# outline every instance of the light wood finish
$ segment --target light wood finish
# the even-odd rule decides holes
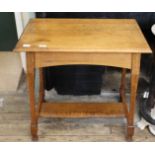
[[[44,89],[44,82],[43,69],[41,68],[39,68],[39,83],[40,81],[39,88],[39,99],[38,112],[40,112],[42,107],[42,103],[44,102],[44,98],[45,94]]]
[[[104,55],[101,53],[85,53],[81,52],[73,53],[68,52],[64,53],[60,52],[60,53],[55,52],[51,53],[41,53],[41,52],[35,54],[35,65],[36,67],[40,67],[45,66],[43,67],[51,66],[64,65],[81,64],[98,65],[102,65],[120,67],[125,67],[130,69],[131,67],[131,54],[129,53],[125,54],[121,53],[105,53]]]
[[[127,119],[127,139],[131,140],[133,136],[134,126],[133,127],[136,94],[140,64],[140,57],[141,53],[151,53],[151,50],[146,41],[136,21],[137,20],[117,19],[34,19],[30,21],[16,46],[15,50],[20,52],[25,51],[27,54],[27,68],[28,70],[27,75],[29,90],[30,101],[31,117],[31,132],[33,140],[37,138],[37,119],[41,116],[77,117],[86,116],[103,116],[111,114],[113,116],[117,114],[118,116],[122,115],[122,107],[124,108],[123,112]],[[100,104],[83,104],[79,103],[74,105],[70,104],[64,104],[64,109],[60,105],[43,103],[44,96],[42,71],[40,68],[40,92],[39,107],[37,113],[35,108],[34,87],[34,69],[49,66],[66,65],[70,65],[72,64],[80,64],[103,65],[121,67],[123,68],[120,92],[121,104],[109,104],[109,106]],[[126,104],[125,97],[125,68],[131,69],[131,98],[129,111]],[[71,113],[72,109],[75,113]]]
[[[16,47],[16,51],[36,52],[40,51],[45,52],[86,52],[101,52],[130,53],[150,53],[150,49],[141,32],[137,23],[135,19],[76,19],[32,19],[27,26],[21,38]],[[28,48],[23,48],[23,44],[29,44],[32,46]],[[39,48],[39,44],[48,46],[45,48]]]
[[[126,73],[126,69],[123,68],[122,71],[121,83],[120,88],[120,103],[121,101],[124,107],[126,117],[128,117],[128,107],[126,103],[125,89],[126,80],[125,77]]]
[[[136,95],[138,83],[139,74],[140,66],[140,61],[141,55],[139,54],[132,54],[132,63],[131,78],[131,88],[130,103],[130,109],[128,115],[127,122],[128,120],[127,133],[127,137],[130,141],[131,140],[134,133],[134,118],[133,120],[134,116],[135,109],[136,99]]]
[[[51,117],[66,118],[73,117],[71,118],[75,118],[82,117],[80,118],[87,117],[123,117],[124,115],[124,109],[122,104],[120,103],[43,103],[43,105],[42,109],[40,113],[40,116],[47,117]]]
[[[30,109],[31,113],[31,131],[32,137],[34,140],[38,138],[37,133],[37,115],[35,107],[35,91],[34,93],[35,85],[35,73],[34,69],[35,67],[35,63],[34,54],[32,53],[28,53],[26,54],[27,62],[27,77],[28,89],[29,93],[30,91],[29,96]]]

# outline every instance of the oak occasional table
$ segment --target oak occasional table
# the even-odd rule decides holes
[[[134,133],[134,116],[138,78],[140,66],[140,58],[142,53],[151,53],[151,50],[146,41],[135,19],[32,19],[26,27],[14,51],[21,52],[26,52],[27,72],[27,76],[31,118],[31,131],[32,139],[37,139],[37,126],[39,117],[58,117],[67,118],[74,117],[72,118],[81,117],[125,117],[127,120],[127,132],[126,136],[128,140],[131,140]],[[75,64],[102,65],[122,68],[122,74],[120,90],[120,103],[69,103],[71,102],[63,103],[47,103],[44,99],[44,85],[42,68],[47,66],[70,65]],[[131,85],[130,102],[129,107],[126,103],[125,96],[125,79],[126,69],[131,69]],[[39,104],[35,104],[35,92],[34,88],[35,84],[35,68],[39,68],[40,83],[39,94]]]

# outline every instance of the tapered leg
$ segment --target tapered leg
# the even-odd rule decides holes
[[[121,82],[120,89],[120,95],[122,91],[123,93],[125,90],[125,81],[126,69],[124,67],[122,70]]]
[[[40,113],[42,106],[43,101],[44,103],[44,94],[45,96],[44,91],[44,83],[43,72],[43,68],[39,68],[39,82],[40,80],[39,84],[40,82],[39,87],[39,103],[38,112]]]
[[[35,67],[34,62],[35,64],[34,60],[35,62],[34,58],[34,54],[32,53],[28,53],[26,54],[27,62],[27,79],[28,85],[29,101],[30,105],[31,119],[31,132],[32,140],[36,140],[38,139],[37,132],[37,115],[35,107]]]
[[[128,108],[126,103],[125,92],[125,87],[126,81],[125,77],[126,73],[126,69],[124,67],[122,70],[121,84],[120,87],[120,101],[123,105],[124,106],[125,116],[128,117],[127,114],[128,116]]]
[[[140,64],[140,54],[132,54],[132,58],[131,71],[131,88],[130,103],[130,107],[128,115],[128,119],[127,134],[127,138],[128,140],[132,140],[132,139],[134,132],[134,116],[135,110],[136,96],[138,81],[139,74]]]

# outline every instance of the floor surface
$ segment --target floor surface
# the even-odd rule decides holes
[[[50,119],[41,118],[39,121],[39,128],[38,132],[39,136],[39,141],[52,141],[56,142],[59,141],[76,141],[80,142],[85,141],[107,141],[105,142],[114,141],[125,141],[125,133],[126,131],[125,126],[126,120],[121,118],[114,119],[106,118],[100,118],[66,119],[54,119],[48,118]],[[6,92],[0,93],[1,98],[3,98],[3,102],[0,105],[0,141],[31,141],[30,130],[30,115],[29,110],[28,99],[27,95],[26,88],[25,78],[23,78],[18,91],[10,93]],[[111,88],[115,91],[109,93],[110,88],[106,86],[106,82],[109,86],[109,82],[105,80],[110,78],[104,76],[104,83],[103,84],[105,89],[102,89],[102,92],[100,96],[85,96],[81,97],[69,96],[60,96],[53,90],[50,92],[46,92],[46,99],[59,100],[82,100],[87,101],[85,100],[91,101],[95,100],[99,101],[104,100],[102,101],[109,100],[118,100],[117,94],[118,82],[116,82],[115,88]],[[135,134],[132,141],[155,141],[155,137],[149,133],[150,132],[146,129],[142,131],[136,127],[136,124],[139,118],[137,110],[135,114]],[[112,75],[110,79],[115,78],[115,80],[120,77],[119,73],[118,75]],[[126,98],[129,98],[128,94]]]

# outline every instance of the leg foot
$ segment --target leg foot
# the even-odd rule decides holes
[[[38,130],[37,125],[31,125],[31,131],[32,141],[38,141],[38,137],[37,130]]]
[[[134,127],[128,126],[127,129],[127,136],[126,137],[127,141],[132,141],[132,140],[134,133]]]

